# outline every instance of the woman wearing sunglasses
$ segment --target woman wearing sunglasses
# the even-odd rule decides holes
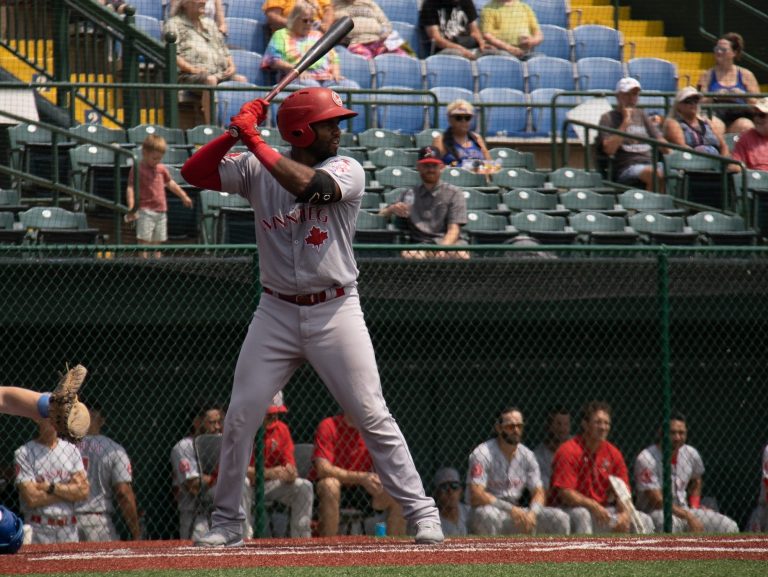
[[[680,90],[676,95],[671,115],[665,119],[663,126],[663,134],[665,139],[671,143],[683,146],[687,146],[697,151],[729,156],[729,152],[723,137],[714,130],[709,120],[703,117],[700,113],[699,106],[702,96],[695,88],[689,86]]]
[[[465,166],[476,161],[478,165],[483,165],[487,161],[493,160],[482,137],[477,133],[471,130],[474,114],[474,106],[464,99],[457,99],[448,104],[446,108],[449,122],[448,128],[434,138],[432,146],[439,151],[445,164],[449,166]]]
[[[753,73],[745,68],[739,66],[735,63],[740,59],[744,49],[744,42],[742,36],[737,33],[730,32],[721,37],[714,46],[715,66],[703,73],[699,80],[697,89],[705,93],[719,93],[725,96],[710,98],[713,103],[732,103],[738,105],[731,108],[714,108],[713,128],[721,134],[725,132],[738,133],[753,127],[750,108],[744,105],[750,104],[753,99],[745,99],[737,95],[747,93],[760,93],[760,88]]]

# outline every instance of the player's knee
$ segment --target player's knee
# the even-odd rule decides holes
[[[591,513],[586,508],[580,507],[574,507],[569,510],[568,513],[570,520],[571,532],[579,534],[593,534],[593,523]]]
[[[317,481],[316,489],[319,500],[325,503],[334,502],[339,503],[341,494],[341,484],[339,480],[331,477],[327,477]]]

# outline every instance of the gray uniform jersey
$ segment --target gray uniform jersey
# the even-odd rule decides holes
[[[474,449],[469,458],[469,471],[467,479],[467,484],[483,485],[488,492],[499,498],[517,504],[525,488],[531,491],[542,485],[538,463],[532,451],[522,444],[518,445],[517,449],[511,461],[503,454],[496,439],[490,439]],[[469,489],[467,489],[467,501],[469,501]]]
[[[185,486],[185,482],[191,479],[199,478],[200,475],[197,466],[192,437],[185,437],[174,446],[171,452],[171,461],[173,469],[173,485],[178,488],[178,505],[179,511],[194,512],[196,508],[196,501],[195,496],[189,493]]]
[[[75,504],[75,512],[80,513],[87,512],[94,513],[112,513],[114,509],[113,504],[113,487],[119,483],[132,483],[131,463],[124,448],[113,440],[103,435],[86,436],[79,445],[83,461],[90,485],[89,499]]]
[[[545,489],[549,488],[550,481],[552,473],[552,463],[554,455],[554,452],[549,449],[544,443],[540,443],[534,450],[534,454],[539,465],[542,485]]]
[[[53,449],[32,440],[15,451],[16,485],[27,482],[69,483],[75,473],[84,472],[84,467],[82,458],[76,446],[66,441],[59,439]],[[51,517],[62,517],[71,516],[75,509],[71,502],[61,500],[54,503],[37,508],[28,508],[22,503],[22,511],[27,515],[37,515]]]
[[[259,248],[259,265],[262,285],[284,294],[301,294],[321,292],[332,287],[354,286],[358,273],[352,247],[358,210],[364,189],[365,175],[361,165],[352,158],[337,156],[329,158],[314,167],[325,170],[337,183],[342,193],[342,201],[318,205],[299,203],[294,196],[284,189],[251,153],[227,155],[218,167],[223,191],[238,194],[246,198],[254,209],[256,237]]]
[[[638,496],[637,503],[640,510],[647,511],[652,509],[643,495],[643,491],[652,490],[661,490],[663,477],[661,448],[657,445],[652,445],[643,450],[638,456],[634,465],[634,475]],[[687,487],[692,479],[700,478],[704,472],[704,464],[699,452],[694,448],[688,445],[683,445],[678,451],[676,460],[672,462],[672,477],[674,501],[675,505],[687,507]]]
[[[766,502],[766,484],[768,484],[768,446],[767,444],[763,451],[762,460],[762,472],[760,492],[759,503],[764,505]]]

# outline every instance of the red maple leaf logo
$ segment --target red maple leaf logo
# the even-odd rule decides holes
[[[315,246],[318,250],[322,244],[323,245],[328,238],[328,232],[315,226],[313,226],[310,231],[309,235],[305,239],[306,244]]]

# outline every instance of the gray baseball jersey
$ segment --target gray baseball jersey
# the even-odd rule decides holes
[[[544,443],[540,443],[534,450],[534,455],[536,458],[539,465],[540,473],[542,482],[542,486],[547,490],[549,487],[552,471],[552,463],[554,456],[554,452],[549,449]]]
[[[522,444],[518,445],[517,450],[510,462],[499,447],[497,439],[493,438],[483,443],[474,449],[469,458],[469,472],[467,478],[467,484],[474,484],[483,485],[487,491],[495,496],[514,503],[518,503],[525,487],[530,491],[542,486],[538,463],[532,451]],[[467,501],[469,498],[469,489],[467,489]]]
[[[185,437],[174,446],[171,452],[171,462],[173,470],[173,486],[178,487],[178,509],[182,512],[194,512],[196,507],[195,496],[189,493],[185,486],[185,482],[191,479],[199,478],[200,475],[197,466],[192,437]]]
[[[259,248],[259,264],[262,285],[284,294],[303,294],[320,292],[331,287],[354,286],[358,273],[352,248],[358,210],[364,189],[365,177],[364,171],[358,162],[351,158],[338,156],[329,158],[315,167],[324,170],[332,176],[342,190],[342,202],[316,205],[297,203],[296,197],[285,190],[251,153],[225,156],[219,169],[223,190],[241,195],[248,200],[254,210],[256,237]]]
[[[636,488],[638,494],[637,503],[639,509],[645,511],[650,510],[650,506],[642,491],[653,490],[661,490],[663,475],[662,465],[663,461],[660,447],[654,444],[643,450],[638,456],[634,465],[634,473]],[[677,458],[672,461],[672,477],[674,500],[675,505],[688,507],[687,496],[687,487],[692,479],[700,478],[704,472],[704,464],[699,452],[694,448],[687,444],[678,449]]]
[[[768,484],[768,446],[767,444],[763,451],[762,460],[762,472],[760,492],[759,503],[764,505],[766,502],[766,487]]]
[[[285,295],[332,294],[331,299],[304,307],[264,293],[254,315],[237,362],[229,407],[226,415],[212,526],[222,531],[238,535],[245,512],[240,506],[241,484],[250,456],[253,439],[272,399],[304,362],[311,364],[341,407],[360,428],[385,490],[402,506],[406,520],[440,522],[434,501],[426,495],[406,443],[383,398],[374,352],[356,289],[357,269],[352,244],[365,181],[364,171],[356,160],[341,156],[330,157],[314,167],[327,173],[339,187],[341,200],[327,204],[302,203],[280,185],[251,153],[227,155],[218,166],[223,191],[242,195],[253,206],[262,286]]]
[[[17,485],[27,482],[69,483],[75,473],[84,472],[84,467],[81,455],[76,446],[59,438],[54,447],[50,448],[33,440],[18,448],[14,453]],[[74,504],[68,501],[60,500],[48,505],[36,508],[26,507],[22,501],[21,509],[24,514],[25,523],[32,525],[33,529],[32,543],[70,542],[78,540],[75,525],[72,521],[74,517]],[[49,524],[50,519],[61,525]]]

